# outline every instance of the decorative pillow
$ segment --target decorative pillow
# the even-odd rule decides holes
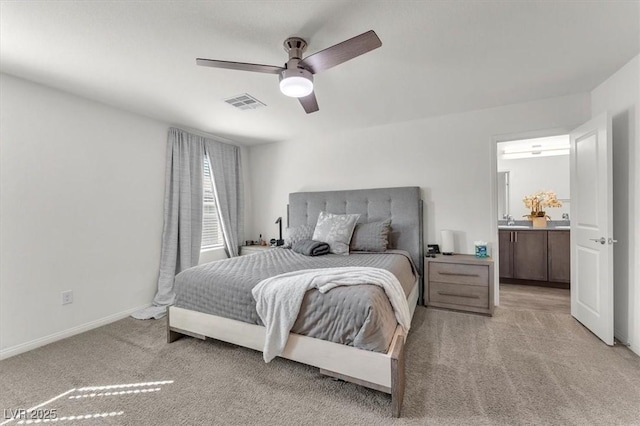
[[[284,243],[284,247],[289,248],[298,241],[303,240],[307,240],[312,239],[314,232],[314,225],[301,225],[296,227],[290,228],[286,228],[284,232],[284,237],[285,241]]]
[[[388,238],[390,230],[391,219],[380,222],[375,222],[360,224],[356,224],[350,244],[350,250],[358,251],[382,252],[387,250],[388,244]]]
[[[320,211],[312,239],[316,241],[325,242],[329,244],[331,253],[349,255],[349,245],[356,223],[360,216],[359,214],[350,214],[338,215]]]

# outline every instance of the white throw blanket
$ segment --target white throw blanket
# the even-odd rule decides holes
[[[405,332],[409,331],[411,319],[408,303],[403,289],[397,278],[390,272],[383,269],[367,267],[342,267],[338,268],[330,268],[303,270],[286,273],[265,279],[256,285],[251,291],[256,302],[256,309],[266,328],[266,335],[263,356],[265,362],[269,362],[274,358],[282,353],[286,345],[289,333],[297,318],[305,293],[310,289],[316,288],[323,294],[338,286],[373,284],[383,288],[394,310],[397,321],[404,328]]]

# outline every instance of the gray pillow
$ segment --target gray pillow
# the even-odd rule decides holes
[[[350,244],[350,250],[358,251],[382,252],[387,250],[388,244],[388,238],[390,231],[391,218],[381,222],[374,222],[361,224],[357,224],[354,231]]]
[[[331,253],[349,255],[349,245],[356,223],[360,216],[359,214],[348,214],[338,215],[320,211],[312,239],[316,241],[325,242],[329,244]]]
[[[296,227],[290,228],[286,228],[284,232],[284,240],[285,238],[284,247],[291,248],[293,244],[299,241],[312,239],[314,232],[314,225],[301,225]]]

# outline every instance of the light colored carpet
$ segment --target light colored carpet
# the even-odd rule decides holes
[[[500,283],[500,306],[503,308],[518,309],[543,310],[558,313],[570,314],[571,310],[571,303],[570,290],[566,289],[510,284]]]
[[[0,362],[1,393],[0,409],[29,408],[73,388],[161,381],[174,382],[148,386],[72,392],[42,408],[56,408],[59,417],[109,414],[113,416],[62,422],[57,424],[188,425],[211,424],[368,424],[494,425],[498,424],[625,425],[640,424],[640,358],[624,347],[606,347],[567,314],[498,308],[493,318],[418,307],[407,344],[407,386],[402,419],[390,418],[390,396],[323,376],[313,368],[279,358],[265,366],[260,353],[220,342],[183,338],[171,344],[165,343],[165,321],[142,321],[126,319]],[[153,389],[135,394],[136,389]]]

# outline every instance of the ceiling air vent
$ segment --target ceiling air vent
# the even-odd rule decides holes
[[[260,108],[266,106],[265,104],[248,94],[244,93],[230,98],[224,99],[226,103],[241,110],[252,110]]]

